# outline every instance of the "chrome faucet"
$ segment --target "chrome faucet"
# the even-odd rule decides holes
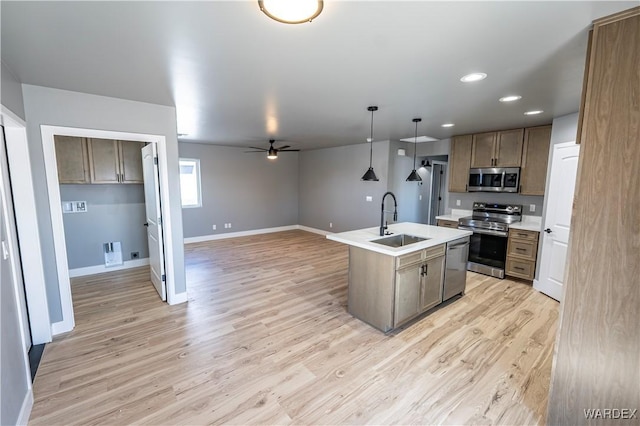
[[[382,198],[381,214],[380,229],[380,236],[384,236],[385,232],[388,228],[387,224],[384,223],[384,217],[385,213],[393,213],[393,220],[397,222],[397,203],[395,195],[389,191],[384,194]],[[387,195],[391,195],[394,201],[394,211],[384,211],[384,202]],[[386,232],[386,236],[390,234],[389,232]]]

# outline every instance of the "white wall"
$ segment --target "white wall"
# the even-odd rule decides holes
[[[173,277],[176,293],[184,293],[186,289],[181,208],[180,199],[177,134],[175,107],[157,105],[29,85],[23,85],[25,113],[28,118],[27,126],[37,211],[41,237],[42,255],[47,285],[47,295],[51,323],[62,321],[62,311],[55,259],[52,224],[49,212],[49,203],[44,165],[44,157],[40,126],[47,125],[149,134],[165,136],[167,143],[167,164],[169,172],[169,203],[172,221],[168,224],[174,233],[173,248],[175,273]]]

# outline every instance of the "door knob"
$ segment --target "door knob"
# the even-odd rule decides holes
[[[142,224],[146,227],[147,227],[150,225],[147,223]]]
[[[553,232],[552,231],[550,228],[547,228],[543,231],[549,234]]]

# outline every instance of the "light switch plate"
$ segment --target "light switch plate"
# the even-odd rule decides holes
[[[530,212],[535,212],[535,204],[530,204],[529,209]]]
[[[366,201],[368,202],[372,202],[373,198],[372,200],[372,196],[366,196]]]

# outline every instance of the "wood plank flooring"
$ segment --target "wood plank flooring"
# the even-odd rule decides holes
[[[171,307],[161,302],[148,279],[147,267],[74,279],[72,285],[77,328],[47,345],[34,385],[35,400],[30,424],[399,424],[535,424],[544,422],[559,304],[536,291],[525,283],[468,273],[467,295],[397,332],[385,335],[346,313],[348,253],[347,247],[302,230],[186,245],[185,249],[189,303]]]

